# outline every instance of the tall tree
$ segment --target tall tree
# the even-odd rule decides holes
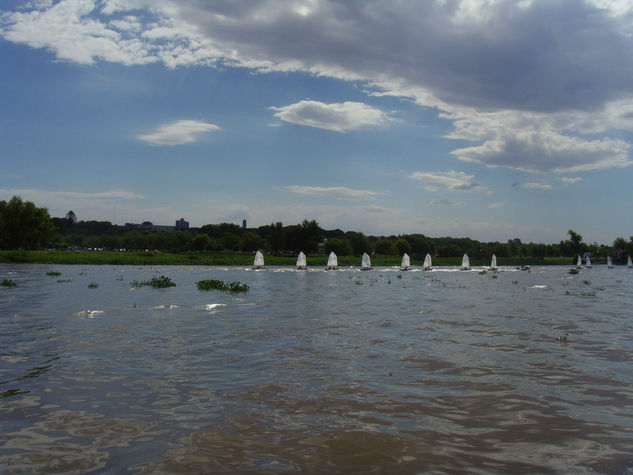
[[[46,244],[52,232],[53,228],[52,221],[46,208],[39,208],[29,201],[23,202],[21,198],[17,196],[13,196],[8,202],[4,201],[0,201],[0,248],[5,249],[36,249]]]

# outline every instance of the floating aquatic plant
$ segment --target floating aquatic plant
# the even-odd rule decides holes
[[[591,285],[591,282],[587,280],[585,280],[582,282],[586,285]]]
[[[166,288],[171,287],[177,285],[171,279],[163,275],[159,277],[154,277],[148,281],[143,281],[141,282],[137,281],[133,281],[130,285],[134,287],[149,286],[156,288]]]
[[[14,287],[18,285],[12,280],[6,278],[2,280],[0,284],[3,287]]]
[[[493,274],[491,277],[491,278],[496,279],[498,278],[498,275],[497,274]]]
[[[579,269],[574,268],[570,268],[568,273],[571,274],[579,274]]]
[[[98,283],[92,282],[88,284],[88,288],[98,288]]]
[[[220,280],[201,280],[196,283],[197,289],[206,291],[211,290],[216,290],[234,293],[242,292],[246,292],[250,289],[248,285],[237,281],[226,283]]]
[[[47,274],[45,275],[52,276],[60,276],[61,274],[61,272],[55,271],[49,271],[45,273]]]
[[[66,283],[71,282],[71,279],[59,279],[58,278],[57,283]]]

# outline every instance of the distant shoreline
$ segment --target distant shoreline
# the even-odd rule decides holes
[[[220,266],[249,266],[253,264],[254,254],[237,252],[201,252],[171,253],[152,251],[147,252],[91,251],[5,251],[0,251],[0,263],[28,264],[93,265],[197,265]],[[498,266],[545,265],[574,265],[576,259],[567,257],[547,257],[542,259],[525,257],[497,258]],[[295,266],[297,255],[277,255],[265,255],[265,264],[271,266]],[[375,255],[371,257],[373,266],[400,266],[402,256],[387,255]],[[459,257],[433,257],[433,266],[460,266],[463,257]],[[327,254],[307,255],[307,266],[324,267],[327,263]],[[361,266],[361,256],[338,256],[339,266]],[[470,261],[472,267],[490,266],[490,258],[477,259],[471,256]],[[421,267],[425,258],[412,255],[410,264],[414,267]],[[600,260],[594,260],[594,264],[601,264]]]

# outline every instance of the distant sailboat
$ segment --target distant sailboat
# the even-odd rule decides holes
[[[628,268],[633,268],[633,262],[630,256],[628,256],[627,259],[627,264]]]
[[[578,267],[576,268],[581,268],[582,266],[582,260],[581,256],[578,256],[577,262],[576,266]]]
[[[329,255],[326,267],[326,270],[333,270],[338,268],[338,263],[336,254],[332,251]]]
[[[424,263],[423,266],[423,270],[431,270],[432,268],[432,259],[429,253],[427,253],[425,257]]]
[[[469,258],[467,254],[464,254],[462,261],[461,270],[468,270],[470,269],[470,265]]]
[[[363,253],[362,259],[361,270],[370,270],[371,268],[371,262],[370,257],[367,253]]]
[[[253,266],[254,269],[260,269],[265,266],[264,265],[264,258],[262,252],[257,250],[254,261]]]
[[[307,269],[307,263],[305,254],[302,252],[300,252],[297,259],[296,265],[296,269]]]
[[[492,270],[497,270],[497,261],[496,256],[494,253],[492,256],[490,268]]]
[[[400,270],[405,271],[409,270],[411,268],[410,259],[410,258],[407,253],[404,253],[402,259]]]
[[[607,264],[608,268],[613,268],[613,265],[612,260],[610,256],[608,256],[607,259]]]
[[[592,266],[591,261],[589,256],[586,256],[586,267],[588,268],[592,268]]]

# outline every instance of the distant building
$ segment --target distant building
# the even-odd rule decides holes
[[[247,223],[246,219],[243,219],[242,224],[242,228],[245,229],[247,228]]]
[[[176,226],[175,226],[177,231],[187,231],[189,228],[189,222],[184,219],[185,218],[180,218],[180,219],[176,221]]]

